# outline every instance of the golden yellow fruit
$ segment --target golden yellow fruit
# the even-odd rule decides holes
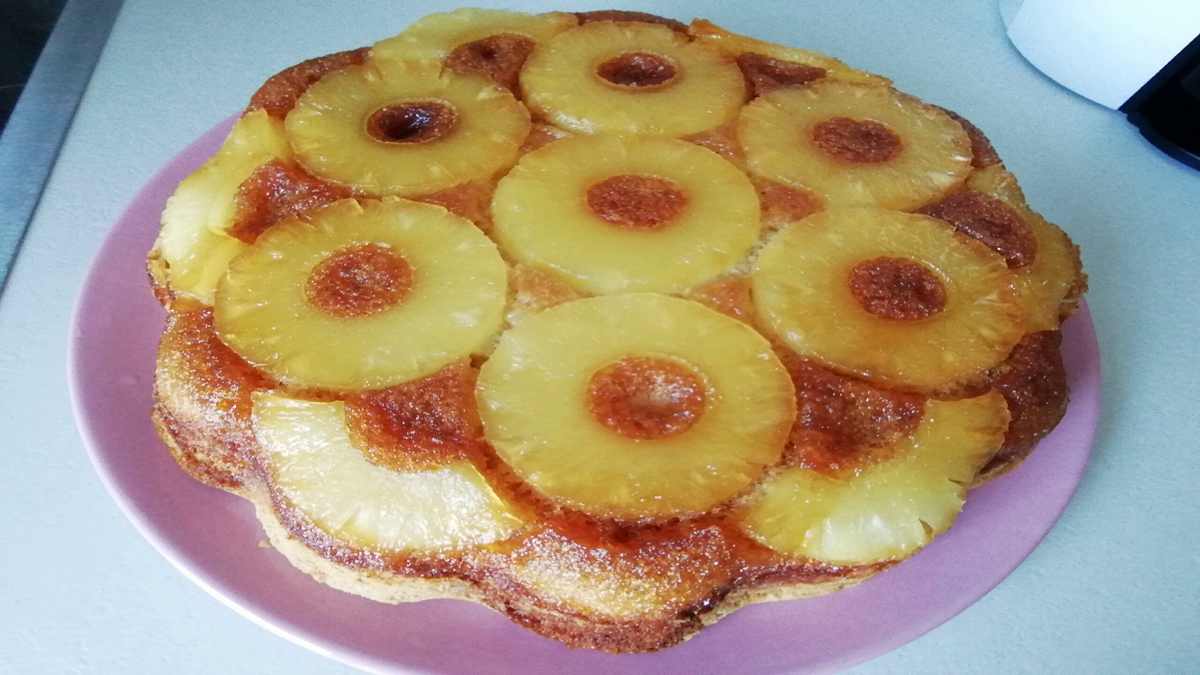
[[[435,192],[472,180],[485,179],[511,166],[530,128],[529,113],[512,95],[480,75],[454,73],[433,62],[372,62],[331,72],[307,89],[285,120],[286,133],[298,161],[313,175],[365,194],[410,196]]]
[[[971,145],[965,129],[943,111],[886,87],[822,79],[802,87],[782,88],[755,99],[741,110],[736,131],[746,154],[747,167],[755,174],[795,187],[808,188],[822,195],[831,206],[878,206],[903,210],[919,207],[960,185],[971,171]]]
[[[857,471],[832,475],[805,468],[784,468],[767,479],[735,517],[742,529],[753,538],[776,552],[836,564],[867,564],[908,557],[951,526],[963,506],[969,484],[1002,443],[1009,417],[1003,396],[993,391],[979,397],[954,401],[928,400],[923,417],[915,431],[876,453],[884,459]]]
[[[276,224],[232,262],[217,292],[214,317],[219,337],[246,360],[288,385],[344,390],[381,388],[424,376],[485,347],[501,327],[506,296],[506,268],[494,244],[469,222],[436,206],[392,198],[378,201],[343,200],[309,214],[307,220],[291,219]]]
[[[1036,248],[1032,263],[1016,270],[1018,296],[1026,314],[1027,331],[1056,330],[1064,319],[1073,313],[1086,286],[1078,247],[1073,244],[1066,233],[1030,208],[1014,176],[1001,165],[996,164],[977,171],[967,180],[966,188],[995,197],[1013,208],[1030,229],[1036,242]]]
[[[579,289],[593,293],[642,291],[679,292],[728,270],[743,260],[757,241],[760,227],[758,198],[750,180],[732,164],[711,151],[675,138],[597,136],[577,136],[557,141],[523,157],[513,171],[500,182],[493,201],[494,234],[507,255],[523,264],[551,269],[569,278]]]
[[[579,133],[609,133],[684,136],[716,127],[733,118],[746,97],[745,88],[739,69],[718,52],[688,40],[665,26],[643,23],[599,21],[561,32],[530,56],[520,77],[527,104],[554,124]]]
[[[417,471],[399,471],[371,463],[352,442],[346,426],[344,403],[299,400],[266,391],[253,394],[253,426],[268,481],[289,507],[333,539],[367,550],[394,552],[430,552],[484,544],[508,538],[522,526],[521,521],[495,493],[471,463],[456,459],[445,466]]]
[[[426,60],[443,61],[462,46],[499,36],[514,36],[527,39],[536,44],[544,43],[559,33],[577,24],[577,19],[571,14],[559,12],[532,14],[503,10],[460,8],[450,12],[434,13],[421,18],[399,34],[376,43],[372,49],[372,59],[378,61]]]
[[[655,294],[628,294],[575,300],[528,317],[501,337],[499,345],[480,371],[476,394],[487,439],[515,473],[548,499],[599,517],[640,521],[696,514],[716,506],[751,486],[766,467],[778,461],[796,411],[792,383],[767,341],[748,326],[691,301]]]
[[[772,332],[802,357],[813,358],[833,368],[897,388],[931,392],[952,390],[980,379],[986,370],[1001,362],[1024,333],[1023,313],[1015,292],[1015,275],[1008,269],[1003,258],[980,243],[956,233],[948,223],[926,216],[873,208],[840,208],[820,212],[786,227],[761,250],[752,278],[754,304]]]
[[[245,244],[228,234],[236,213],[236,196],[240,185],[261,165],[272,160],[289,160],[291,155],[282,124],[262,110],[247,112],[235,124],[219,150],[202,166],[182,181],[168,200],[162,216],[162,228],[156,245],[167,265],[167,280],[172,290],[211,305],[214,291],[229,262],[246,248]]]

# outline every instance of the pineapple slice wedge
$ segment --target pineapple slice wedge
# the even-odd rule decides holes
[[[682,136],[698,133],[718,126],[735,117],[747,94],[740,70],[719,52],[695,43],[665,26],[645,23],[599,21],[561,32],[530,56],[521,74],[521,85],[528,105],[554,124],[578,133],[613,133]]]
[[[703,19],[694,19],[688,27],[688,31],[699,43],[711,46],[735,59],[751,54],[769,58],[787,65],[795,64],[821,70],[822,74],[812,73],[817,76],[865,84],[890,85],[890,79],[852,68],[838,59],[816,52],[777,44],[734,33]]]
[[[533,49],[564,30],[574,27],[579,22],[574,15],[560,12],[533,14],[502,10],[461,8],[453,11],[427,15],[411,25],[400,34],[376,43],[372,49],[371,58],[376,61],[430,60],[444,63],[456,72],[476,72],[486,75],[507,88],[515,89],[519,72],[525,60]]]
[[[1036,244],[1032,262],[1016,270],[1018,296],[1026,314],[1026,331],[1031,332],[1058,329],[1062,321],[1074,312],[1087,284],[1083,273],[1079,249],[1070,239],[1066,233],[1030,208],[1014,176],[1001,165],[997,164],[976,171],[967,181],[966,188],[998,199],[1011,207],[1030,229]]]
[[[342,200],[307,214],[305,220],[294,218],[277,223],[231,263],[217,291],[214,312],[216,330],[223,341],[247,361],[288,385],[350,391],[388,387],[426,375],[484,348],[501,328],[507,292],[507,270],[494,244],[472,224],[440,207],[394,198],[377,201]]]
[[[285,504],[335,541],[368,550],[395,552],[431,552],[486,544],[509,538],[523,526],[519,517],[501,500],[470,461],[456,460],[436,469],[402,472],[374,464],[354,445],[346,427],[344,403],[299,400],[265,391],[253,395],[253,426],[267,480]]]
[[[479,75],[454,73],[433,62],[372,62],[331,72],[307,89],[285,120],[285,131],[298,160],[312,174],[364,194],[409,196],[437,192],[471,180],[486,179],[512,165],[530,129],[529,113],[511,94]]]
[[[179,185],[167,202],[162,217],[162,225],[156,246],[166,265],[166,279],[171,290],[211,306],[217,284],[231,260],[248,247],[228,233],[236,214],[236,195],[241,184],[260,166],[273,160],[290,161],[291,154],[281,122],[271,117],[264,110],[254,110],[245,114],[237,121],[217,153]]]
[[[766,467],[778,462],[796,412],[792,381],[765,339],[745,324],[690,301],[657,294],[627,294],[575,300],[530,316],[501,337],[498,347],[481,369],[476,390],[485,437],[516,474],[548,499],[598,517],[640,522],[699,514],[724,502],[750,487]]]
[[[809,188],[822,195],[830,206],[878,206],[903,210],[916,208],[943,195],[962,183],[971,172],[971,141],[962,126],[943,111],[889,88],[822,79],[803,87],[778,89],[758,98],[743,108],[737,122],[737,135],[745,152],[748,166],[752,173],[795,187]]]
[[[921,215],[871,208],[840,208],[820,212],[784,228],[760,252],[752,278],[753,298],[757,311],[776,335],[800,356],[815,359],[837,370],[900,389],[924,392],[948,392],[981,381],[986,370],[1002,362],[1024,333],[1023,313],[1016,296],[1014,275],[1006,266],[1004,258],[977,241],[958,234],[944,221]]]
[[[704,148],[674,138],[599,136],[576,136],[557,141],[524,156],[511,173],[500,181],[493,201],[494,235],[508,256],[525,265],[550,269],[568,277],[580,290],[599,294],[635,291],[680,292],[734,267],[747,256],[760,236],[759,202],[753,184],[733,164]]]
[[[804,468],[786,468],[767,479],[734,517],[742,529],[757,541],[779,553],[835,564],[867,564],[906,558],[952,525],[963,505],[969,484],[1001,445],[1010,418],[1003,396],[993,391],[978,397],[953,401],[929,400],[919,427],[887,448],[873,451],[883,459],[857,471],[831,475]]]

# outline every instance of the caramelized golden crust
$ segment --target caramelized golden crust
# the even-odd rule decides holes
[[[350,192],[344,188],[336,186],[312,176],[298,167],[275,160],[261,165],[239,186],[235,199],[236,214],[228,234],[250,244],[264,231],[274,223],[284,218],[302,213],[350,196]]]
[[[284,118],[307,88],[328,73],[365,62],[369,52],[368,47],[354,50],[339,52],[308,60],[283,70],[271,77],[252,97],[247,110],[263,109],[275,118]]]
[[[223,488],[239,484],[249,472],[249,458],[257,445],[250,425],[251,393],[257,389],[271,386],[271,381],[239,357],[218,339],[213,329],[211,309],[179,301],[172,306],[160,344],[156,366],[154,418],[161,432],[175,440],[176,458],[184,468],[204,482]]]
[[[532,39],[522,36],[510,34],[498,34],[456,47],[447,57],[445,63],[448,68],[461,73],[477,73],[488,77],[504,88],[514,92],[518,91],[519,84],[518,80],[521,68],[536,44]]]
[[[506,316],[509,325],[515,325],[524,317],[565,302],[583,297],[583,294],[576,289],[561,275],[555,272],[520,264],[510,266],[510,288],[513,295]]]
[[[964,190],[950,195],[936,203],[922,208],[919,212],[944,220],[952,225],[960,232],[983,243],[996,252],[1004,256],[1009,268],[1018,268],[1031,264],[1036,254],[1037,241],[1032,230],[1014,209],[995,197],[969,190]]]
[[[597,11],[579,12],[575,13],[581,25],[583,24],[601,21],[650,23],[665,26],[679,33],[687,35],[688,31],[687,26],[678,21],[649,13],[633,11],[617,10],[595,10]]]
[[[736,61],[743,74],[752,97],[762,95],[782,87],[799,86],[826,76],[827,72],[824,68],[805,64],[789,62],[750,52],[745,52],[737,56]]]
[[[1001,163],[1000,158],[990,141],[980,129],[964,117],[948,109],[936,106],[960,124],[967,133],[971,143],[972,157],[972,166],[978,169]]]
[[[453,459],[469,457],[481,443],[482,431],[474,401],[474,392],[478,371],[465,360],[446,367],[432,375],[389,388],[352,394],[346,398],[346,420],[351,437],[368,458],[378,464],[402,470],[411,470],[442,465]]]
[[[684,137],[688,141],[715,152],[740,167],[744,166],[744,156],[736,138],[736,122],[730,122],[699,133]]]
[[[494,182],[486,181],[471,181],[437,192],[415,198],[418,201],[442,206],[453,213],[469,220],[485,233],[490,232],[492,225],[490,205],[495,188]]]
[[[693,289],[688,293],[688,297],[704,304],[726,315],[752,325],[755,323],[755,312],[751,295],[751,286],[749,278],[742,276],[730,276],[716,279]]]
[[[804,188],[788,186],[762,177],[753,177],[752,180],[758,192],[762,216],[762,223],[765,228],[777,229],[791,222],[799,221],[825,208],[824,200],[816,193]]]
[[[798,412],[785,453],[785,464],[833,474],[854,470],[877,458],[874,450],[892,445],[902,436],[915,430],[924,412],[924,398],[918,395],[889,391],[835,372],[780,346],[776,348],[793,381],[796,391]]]
[[[1036,444],[1057,425],[1065,413],[1069,398],[1068,386],[1060,349],[1062,337],[1061,331],[1041,331],[1026,335],[1016,346],[1006,361],[992,371],[992,385],[1005,396],[1011,416],[1011,422],[1002,448],[981,472],[978,483],[985,482],[1012,469],[1031,453]]]

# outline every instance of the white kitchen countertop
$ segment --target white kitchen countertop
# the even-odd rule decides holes
[[[703,16],[739,32],[831,53],[857,66],[888,75],[900,88],[965,114],[987,132],[1037,208],[1067,229],[1082,247],[1104,368],[1104,412],[1091,465],[1065,515],[1041,546],[1000,586],[959,616],[923,637],[858,669],[861,673],[1194,672],[1200,659],[1200,534],[1200,422],[1196,336],[1200,333],[1200,174],[1158,153],[1118,114],[1079,98],[1040,75],[1007,44],[994,1],[830,2],[642,2],[636,8],[680,18]],[[88,263],[111,225],[146,179],[195,137],[244,105],[251,92],[271,73],[305,58],[370,43],[452,3],[274,1],[234,3],[127,0],[77,113],[0,302],[0,509],[5,550],[0,557],[0,672],[308,673],[346,670],[256,627],[205,594],[158,556],[118,511],[94,474],[72,421],[65,381],[68,320]],[[521,2],[506,6],[530,10],[597,8],[568,1],[553,6]]]

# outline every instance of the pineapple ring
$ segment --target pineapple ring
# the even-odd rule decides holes
[[[545,497],[595,516],[638,521],[696,515],[732,498],[752,484],[768,466],[778,461],[795,415],[794,389],[786,371],[765,339],[750,327],[689,300],[654,294],[629,294],[573,300],[527,318],[502,336],[494,353],[480,371],[476,393],[486,438],[509,467]],[[682,392],[689,399],[699,399],[704,409],[684,423],[628,436],[593,409],[590,392],[597,387],[596,375],[625,366],[632,358],[672,362],[675,371],[703,383],[704,393]],[[676,404],[695,413],[696,400],[676,401],[678,392],[652,390],[641,405]],[[620,416],[619,406],[608,406]]]
[[[929,392],[946,391],[977,380],[986,369],[1001,363],[1025,331],[1015,288],[1015,278],[1002,257],[976,241],[955,233],[950,225],[927,216],[870,208],[840,208],[821,212],[785,227],[760,253],[752,277],[753,301],[773,332],[800,355],[821,361],[833,368],[898,388]],[[865,309],[851,284],[862,262],[891,257],[916,262],[939,280],[944,297],[935,312],[915,312],[911,318],[885,318]]]
[[[260,166],[273,160],[290,160],[291,152],[281,123],[262,110],[254,110],[245,114],[237,121],[217,153],[202,166],[182,181],[168,200],[162,215],[162,227],[156,246],[166,264],[166,278],[172,290],[211,305],[216,287],[229,262],[247,248],[246,244],[230,235],[229,231],[235,220],[238,188]]]
[[[524,156],[511,173],[500,181],[493,200],[494,234],[507,255],[527,265],[552,269],[569,278],[579,289],[598,294],[636,291],[681,292],[734,266],[749,253],[760,233],[758,196],[749,179],[732,164],[711,151],[675,138],[597,136],[577,136],[557,141]],[[639,189],[652,188],[649,200]]]
[[[484,347],[501,327],[506,296],[507,270],[494,244],[466,220],[435,206],[391,198],[380,201],[343,200],[307,214],[307,220],[289,219],[276,224],[231,263],[217,291],[214,318],[219,337],[243,358],[286,384],[339,390],[379,388],[399,384],[431,373]],[[369,265],[322,274],[323,265],[347,251],[366,251]],[[314,286],[347,296],[336,302],[360,303],[341,313],[317,307],[313,295]],[[390,281],[412,286],[392,292],[392,302],[381,305],[373,298],[390,290],[370,287]],[[389,269],[380,253],[389,250],[403,259],[403,264]]]
[[[481,76],[443,71],[440,64],[429,62],[385,62],[348,67],[328,74],[307,89],[285,120],[286,133],[298,160],[313,174],[365,194],[407,196],[432,193],[476,179],[486,179],[512,165],[531,127],[528,112],[516,99]]]
[[[1066,233],[1030,208],[1014,176],[997,163],[977,171],[967,180],[967,188],[996,198],[1013,208],[1029,228],[1036,243],[1032,263],[1016,269],[1018,297],[1026,313],[1026,331],[1031,332],[1058,329],[1062,321],[1073,312],[1086,285],[1078,248],[1072,242]]]
[[[815,190],[833,206],[878,206],[903,210],[915,208],[941,196],[964,181],[971,170],[971,141],[962,127],[944,112],[886,87],[854,84],[827,79],[799,88],[778,89],[751,102],[740,113],[736,132],[746,154],[748,168],[755,174],[790,185]]]
[[[253,395],[252,423],[269,484],[288,507],[298,510],[304,518],[335,542],[373,551],[434,551],[486,544],[510,537],[523,524],[470,462],[461,459],[437,468],[415,471],[399,471],[371,463],[353,443],[346,424],[344,403],[297,400],[276,393],[261,391]]]
[[[577,25],[576,16],[560,12],[533,14],[511,11],[468,8],[461,8],[454,11],[427,15],[412,24],[399,34],[376,43],[372,49],[372,59],[378,61],[426,60],[443,61],[462,46],[497,36],[515,36],[527,39],[536,44],[544,43],[559,33]]]
[[[733,118],[745,99],[745,86],[738,68],[715,51],[694,43],[665,26],[642,23],[593,22],[560,33],[529,57],[520,78],[527,104],[557,126],[581,133],[616,133],[685,136],[716,127]],[[596,71],[606,64],[607,80]]]
[[[928,400],[923,418],[915,430],[879,453],[888,458],[850,474],[828,475],[808,468],[787,468],[767,479],[734,518],[743,530],[760,543],[780,553],[836,564],[866,564],[905,558],[949,528],[961,510],[970,483],[1003,442],[1009,419],[1005,399],[993,390],[979,397],[954,401]]]

